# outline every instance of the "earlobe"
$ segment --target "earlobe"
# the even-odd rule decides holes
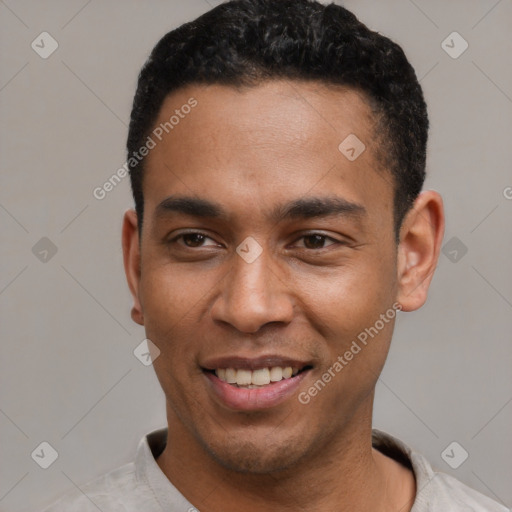
[[[429,286],[438,261],[440,249],[444,232],[444,214],[441,196],[436,191],[424,191],[418,197],[413,206],[404,219],[400,232],[400,238],[397,261],[398,295],[397,299],[404,311],[413,311],[421,307],[426,301]]]
[[[142,307],[139,296],[141,271],[141,264],[137,213],[132,209],[125,212],[123,220],[122,237],[123,259],[126,278],[134,303],[131,312],[131,316],[134,321],[140,325],[144,325],[144,319]]]

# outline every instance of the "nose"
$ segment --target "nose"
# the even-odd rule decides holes
[[[272,255],[265,250],[256,260],[250,263],[247,262],[237,254],[235,254],[232,268],[224,277],[220,285],[221,290],[216,299],[211,310],[212,317],[215,321],[229,324],[242,333],[256,333],[266,324],[276,322],[286,324],[291,322],[293,315],[293,302],[289,287],[286,283],[286,276],[280,276],[279,266],[272,262]]]

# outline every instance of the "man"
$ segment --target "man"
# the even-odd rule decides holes
[[[125,271],[134,302],[132,319],[145,327],[155,370],[166,396],[168,428],[150,434],[141,441],[135,462],[117,469],[57,503],[49,511],[187,511],[216,512],[276,510],[333,511],[503,511],[503,507],[447,475],[434,472],[426,460],[389,435],[371,429],[374,390],[388,352],[397,311],[414,311],[423,305],[438,257],[444,226],[442,200],[436,191],[421,191],[424,180],[428,121],[425,102],[414,72],[398,45],[368,29],[344,8],[305,0],[236,0],[219,6],[195,21],[170,32],[158,43],[140,74],[131,117],[127,151],[136,208],[124,216],[123,239]]]

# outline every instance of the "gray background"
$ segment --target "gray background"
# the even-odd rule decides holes
[[[1,444],[0,510],[12,512],[38,510],[62,493],[130,460],[142,434],[165,424],[164,399],[151,367],[144,366],[132,355],[145,333],[129,319],[131,303],[122,268],[120,233],[122,212],[132,205],[128,177],[99,202],[92,194],[125,162],[124,146],[137,73],[153,45],[164,33],[219,3],[212,0],[163,1],[63,0],[44,1],[0,0],[1,73],[0,78],[0,220],[2,227],[0,294],[1,320],[0,414]],[[443,193],[447,216],[446,243],[455,237],[442,255],[426,306],[418,312],[400,315],[390,356],[376,393],[375,426],[401,438],[430,459],[434,466],[512,507],[512,390],[511,363],[512,273],[511,269],[512,155],[511,1],[349,0],[343,3],[370,26],[401,43],[420,77],[430,109],[431,127],[427,186]],[[48,31],[60,46],[48,59],[42,59],[30,46],[42,31]],[[45,440],[58,451],[58,459],[44,471],[30,455]],[[451,469],[440,455],[455,440],[470,454],[458,469]],[[455,60],[440,45],[455,30],[469,43],[469,48]],[[43,237],[50,239],[58,251],[43,253],[50,247]],[[447,41],[458,50],[461,43]],[[463,453],[456,447],[455,459]]]

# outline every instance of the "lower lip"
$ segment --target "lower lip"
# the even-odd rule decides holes
[[[249,389],[237,387],[219,379],[215,374],[208,372],[204,372],[206,376],[211,384],[211,388],[223,405],[235,410],[261,410],[277,406],[289,399],[296,391],[301,382],[305,377],[309,370],[305,370],[293,377],[276,382],[260,388],[253,388]]]

